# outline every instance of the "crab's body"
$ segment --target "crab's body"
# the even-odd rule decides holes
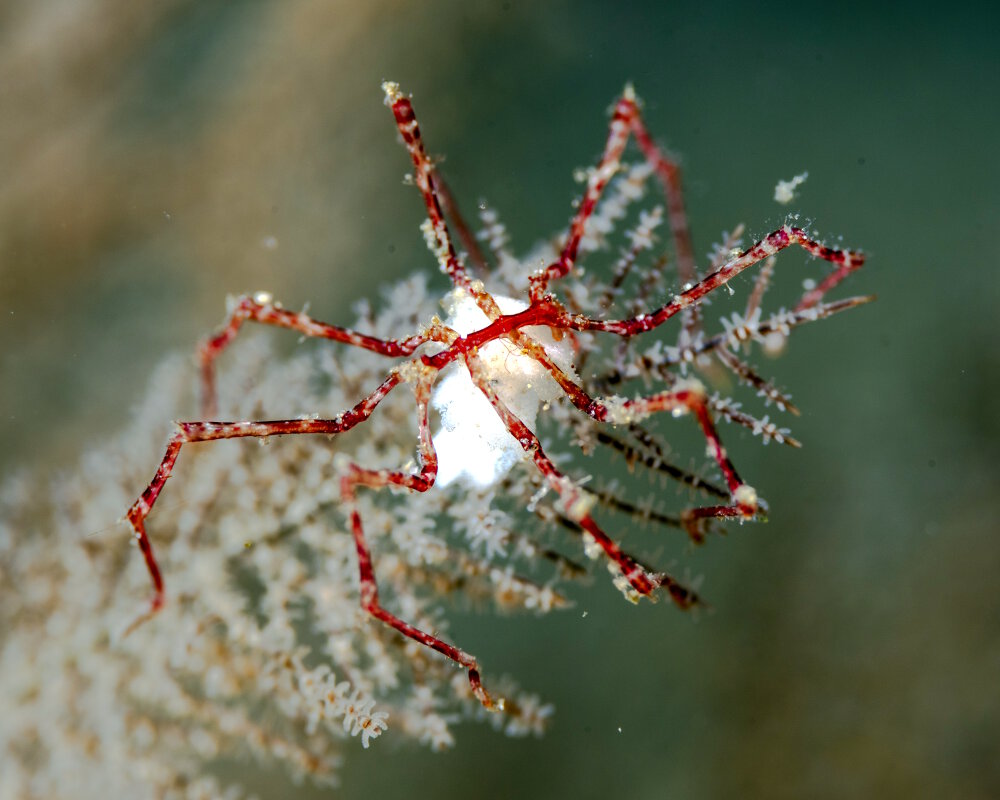
[[[440,428],[432,438],[438,457],[437,484],[444,487],[459,479],[480,488],[492,486],[515,464],[524,458],[524,452],[475,383],[465,363],[456,363],[443,373],[431,396],[431,404],[440,417]],[[479,348],[477,356],[482,373],[505,405],[535,433],[539,408],[556,400],[563,394],[558,383],[536,360],[505,339],[496,339]],[[462,336],[479,334],[491,321],[464,289],[455,289],[445,298],[446,326]],[[573,367],[574,348],[569,336],[556,343],[548,328],[533,327],[522,330],[566,374],[576,379]],[[500,295],[493,296],[502,314],[514,314],[528,308],[527,302]]]

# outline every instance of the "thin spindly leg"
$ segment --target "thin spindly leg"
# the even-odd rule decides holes
[[[186,444],[222,439],[250,437],[263,438],[279,435],[304,434],[319,434],[332,435],[345,432],[368,418],[377,406],[402,380],[397,370],[393,370],[388,377],[371,393],[349,410],[332,419],[310,419],[224,422],[204,421],[176,422],[176,432],[169,439],[164,456],[151,482],[129,509],[126,515],[133,529],[134,536],[143,555],[154,591],[149,610],[129,625],[128,632],[160,611],[164,602],[164,581],[145,528],[145,521],[171,474],[182,447]]]
[[[437,259],[441,270],[447,275],[455,287],[469,292],[483,312],[493,321],[502,314],[494,299],[482,286],[480,282],[471,280],[458,257],[451,238],[442,208],[442,201],[435,184],[434,167],[424,147],[420,130],[410,99],[400,92],[398,84],[386,81],[382,87],[385,93],[385,103],[392,111],[398,130],[414,166],[414,181],[421,193],[428,216],[423,230],[428,247]]]
[[[630,424],[656,412],[692,413],[698,421],[709,448],[725,479],[733,501],[733,505],[717,505],[686,510],[682,517],[683,525],[694,542],[699,543],[704,539],[701,520],[708,518],[729,518],[750,519],[757,513],[759,500],[755,491],[741,480],[722,443],[709,411],[704,387],[699,381],[688,381],[684,387],[655,394],[649,397],[617,402],[613,410],[606,399],[592,397],[555,364],[540,345],[522,334],[521,347],[547,369],[576,407],[599,422],[610,422],[614,424]],[[538,465],[545,475],[547,468]],[[500,415],[504,417],[499,407],[494,403]]]
[[[806,292],[795,307],[795,311],[798,312],[815,307],[821,302],[826,292],[832,289],[851,273],[863,266],[864,257],[835,262],[836,268],[813,289]],[[825,258],[823,254],[817,253],[821,258]]]
[[[457,202],[448,185],[438,170],[434,170],[431,175],[432,181],[432,187],[444,212],[451,221],[458,239],[467,252],[470,261],[481,277],[486,278],[490,272],[490,266],[484,252],[462,214]]]
[[[683,200],[680,169],[654,142],[642,120],[634,90],[628,85],[615,105],[603,154],[597,165],[590,173],[585,191],[571,222],[568,234],[558,260],[550,265],[532,280],[532,299],[539,299],[547,289],[549,282],[567,275],[575,264],[588,221],[594,212],[603,192],[620,167],[621,158],[631,133],[647,161],[656,172],[663,186],[678,263],[678,274],[683,284],[693,283],[697,278],[690,232]]]
[[[202,416],[208,419],[217,413],[217,400],[214,363],[219,354],[234,340],[244,322],[249,321],[293,330],[305,336],[327,339],[358,347],[389,357],[404,357],[410,355],[421,345],[427,341],[427,335],[421,334],[398,340],[385,340],[363,334],[353,330],[315,320],[304,313],[286,310],[265,295],[243,296],[237,300],[226,323],[215,333],[201,343],[197,351],[201,371],[202,389]]]
[[[717,505],[688,509],[682,513],[682,522],[694,542],[701,542],[704,537],[701,521],[712,518],[733,518],[743,520],[752,519],[764,504],[753,487],[743,482],[722,443],[711,415],[704,386],[698,380],[688,380],[673,389],[642,398],[624,401],[611,415],[630,421],[658,412],[691,413],[696,419],[706,440],[708,448],[723,475],[730,492],[732,503],[728,505]]]
[[[425,492],[434,485],[438,467],[437,456],[432,442],[428,414],[431,387],[436,371],[428,369],[425,376],[415,386],[419,420],[418,447],[420,469],[415,473],[367,469],[352,463],[341,478],[341,495],[349,516],[357,553],[360,581],[361,605],[369,614],[417,642],[442,654],[466,668],[473,693],[486,708],[502,707],[502,702],[496,705],[483,686],[477,659],[466,652],[406,622],[383,607],[380,602],[377,582],[370,550],[365,539],[361,517],[356,503],[356,488],[360,486],[377,489],[393,485],[417,492]]]
[[[678,276],[682,284],[694,282],[697,278],[692,239],[684,203],[680,167],[654,141],[647,128],[637,107],[631,116],[631,129],[638,145],[647,160],[654,168],[663,186],[667,203],[668,215],[676,250]],[[631,99],[633,107],[636,102],[633,93],[626,89],[625,99]]]
[[[667,202],[668,216],[673,238],[677,262],[677,273],[681,286],[688,286],[696,282],[698,278],[691,235],[684,202],[680,167],[655,143],[646,126],[637,107],[631,119],[631,129],[638,145],[647,160],[654,168],[662,184]],[[701,306],[691,306],[682,315],[684,328],[693,340],[701,327]]]
[[[546,293],[550,281],[561,278],[570,272],[575,264],[588,221],[592,215],[604,190],[619,169],[623,152],[627,143],[632,120],[637,112],[634,93],[629,86],[615,105],[604,150],[598,164],[589,174],[583,196],[571,221],[566,241],[563,246],[558,259],[531,279],[531,299],[538,300]]]
[[[811,238],[800,228],[786,225],[767,236],[674,298],[668,303],[653,312],[629,319],[619,320],[597,320],[578,315],[567,315],[566,323],[572,330],[609,332],[622,336],[633,336],[655,329],[680,312],[702,301],[705,296],[727,283],[734,277],[746,269],[793,245],[800,246],[811,254],[837,266],[834,276],[856,270],[864,263],[864,254],[854,251],[830,248]]]
[[[198,353],[202,379],[202,414],[207,417],[215,415],[217,407],[214,367],[215,359],[235,337],[243,322],[249,320],[294,330],[304,335],[338,341],[391,357],[404,357],[410,355],[428,339],[420,334],[401,340],[385,340],[365,335],[349,329],[317,321],[303,313],[285,310],[268,299],[262,300],[254,296],[241,297],[223,328],[199,346]],[[417,121],[409,98],[399,92],[398,85],[388,82],[383,85],[386,95],[386,103],[392,110],[398,129],[415,167],[415,181],[422,194],[428,214],[428,220],[425,234],[430,248],[455,286],[469,291],[490,319],[498,318],[501,313],[493,298],[478,284],[470,280],[455,251],[442,208],[442,198],[464,233],[468,232],[447,189],[440,180],[435,180],[434,167],[425,150]],[[474,244],[472,236],[463,236]],[[477,248],[473,254],[482,257]]]
[[[556,491],[560,499],[561,513],[589,534],[616,566],[637,597],[650,595],[661,586],[666,589],[675,603],[682,608],[688,608],[698,603],[698,599],[694,592],[666,573],[652,573],[625,551],[603,531],[589,513],[596,498],[583,490],[562,473],[545,453],[537,437],[498,397],[477,357],[469,354],[466,359],[473,381],[490,402],[510,433],[532,460],[550,487]]]

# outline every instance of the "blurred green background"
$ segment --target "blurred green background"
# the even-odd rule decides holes
[[[407,165],[378,86],[387,77],[412,92],[427,142],[466,208],[484,195],[502,215],[520,252],[566,223],[575,191],[571,169],[592,163],[604,141],[607,107],[627,80],[635,81],[651,131],[683,157],[698,254],[740,220],[757,236],[779,224],[787,211],[770,200],[775,182],[807,169],[811,175],[795,204],[821,233],[867,250],[870,263],[840,294],[878,292],[878,303],[798,333],[784,358],[768,367],[805,412],[792,424],[805,449],[766,447],[727,428],[738,466],[772,506],[771,524],[735,530],[689,557],[715,612],[696,621],[663,605],[631,607],[602,578],[577,593],[577,608],[545,619],[456,616],[452,634],[494,674],[508,673],[558,706],[555,724],[542,740],[509,740],[481,725],[462,728],[454,751],[439,756],[390,735],[369,750],[347,746],[341,794],[345,797],[979,797],[1000,797],[1000,421],[1000,357],[995,229],[1000,215],[1000,60],[995,41],[1000,15],[993,6],[831,5],[633,3],[216,1],[4,0],[0,16],[0,476],[28,464],[70,467],[83,445],[118,427],[163,353],[187,350],[222,317],[225,294],[262,288],[329,321],[346,320],[351,302],[414,270],[434,268],[419,235],[420,199],[400,182]],[[778,282],[798,284],[794,257],[779,263]],[[653,533],[629,540],[639,551],[656,552]],[[282,796],[278,778],[259,793]]]

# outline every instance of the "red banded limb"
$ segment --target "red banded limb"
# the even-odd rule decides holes
[[[434,167],[424,148],[419,126],[410,99],[400,92],[398,84],[385,81],[382,86],[386,96],[385,103],[392,111],[397,128],[414,165],[414,180],[422,196],[428,216],[424,229],[425,238],[429,248],[437,259],[441,269],[449,278],[454,286],[468,291],[482,311],[492,320],[502,315],[493,297],[482,287],[481,283],[470,278],[458,256],[451,238],[434,178]]]
[[[215,383],[215,360],[236,337],[244,322],[251,321],[295,331],[305,336],[331,340],[354,346],[389,357],[404,357],[410,355],[430,338],[425,334],[418,334],[404,339],[386,340],[360,333],[350,329],[315,320],[304,313],[287,310],[270,300],[257,295],[240,297],[233,308],[227,321],[218,332],[203,341],[197,351],[201,373],[202,389],[201,409],[203,417],[208,418],[217,414],[217,395]]]
[[[585,530],[615,565],[637,596],[648,596],[661,586],[666,587],[674,602],[686,609],[696,602],[696,596],[669,575],[647,571],[639,561],[627,553],[603,531],[589,513],[596,498],[583,490],[562,473],[545,453],[536,435],[502,402],[490,383],[477,356],[468,353],[465,359],[474,383],[486,397],[502,420],[505,426],[542,474],[549,486],[560,496],[561,514]]]
[[[699,303],[707,295],[753,265],[792,245],[797,245],[818,257],[839,265],[850,265],[854,270],[864,262],[864,255],[855,251],[832,249],[808,237],[802,229],[784,225],[749,248],[657,310],[631,318],[619,320],[600,320],[570,313],[550,295],[533,300],[529,307],[519,312],[494,318],[487,326],[457,339],[445,350],[435,355],[421,357],[426,365],[441,368],[457,358],[501,337],[529,326],[545,326],[557,331],[590,331],[611,333],[623,337],[632,337],[655,329],[684,309]]]
[[[236,336],[243,322],[248,320],[294,330],[306,336],[329,339],[360,347],[390,357],[404,357],[412,354],[428,338],[419,334],[403,340],[384,340],[331,324],[320,322],[301,312],[288,311],[268,300],[263,302],[252,296],[240,297],[223,329],[199,345],[198,354],[202,384],[202,416],[209,417],[217,413],[217,399],[214,364],[216,358]],[[463,238],[475,245],[475,240],[464,227],[453,200],[440,179],[435,180],[434,167],[424,148],[420,131],[410,100],[399,92],[398,85],[387,82],[383,85],[386,96],[386,103],[392,111],[397,127],[415,167],[415,181],[423,197],[428,214],[427,242],[454,285],[469,291],[490,319],[500,316],[500,311],[492,297],[469,278],[454,249],[442,208],[442,197],[465,234]],[[481,253],[477,248],[474,253],[481,259]]]
[[[822,301],[825,294],[837,285],[850,274],[860,268],[864,262],[864,257],[859,254],[854,254],[858,257],[840,262],[834,262],[838,266],[813,289],[806,292],[795,307],[795,311],[799,312],[814,307]],[[826,258],[820,252],[819,257]],[[822,248],[828,251],[829,248]]]
[[[145,527],[145,521],[171,474],[183,446],[191,443],[225,439],[250,437],[265,438],[278,435],[309,434],[333,435],[345,432],[366,420],[385,397],[403,381],[397,370],[393,370],[386,379],[371,393],[349,410],[331,419],[309,419],[223,422],[209,421],[184,421],[175,423],[177,429],[168,441],[165,453],[151,482],[128,510],[126,516],[133,529],[133,534],[143,555],[154,591],[149,611],[138,618],[128,627],[126,634],[161,610],[164,602],[164,581]]]
[[[459,240],[466,251],[469,259],[481,277],[487,277],[491,269],[484,252],[462,214],[452,193],[439,171],[435,170],[431,173],[432,187],[442,209],[451,221]]]
[[[503,706],[502,702],[495,702],[482,685],[479,664],[474,657],[457,647],[423,631],[393,614],[381,605],[371,552],[365,539],[361,517],[356,503],[356,487],[365,487],[375,489],[396,486],[416,492],[425,492],[435,484],[438,468],[438,460],[432,441],[428,416],[429,402],[434,372],[429,370],[415,385],[419,424],[418,439],[419,470],[414,473],[367,469],[352,463],[341,478],[341,496],[348,514],[357,554],[360,582],[360,600],[362,608],[372,616],[417,642],[442,654],[466,668],[472,692],[485,708],[491,709]]]
[[[592,397],[557,366],[539,344],[530,339],[525,351],[546,368],[576,407],[598,422],[610,422],[614,424],[627,424],[658,412],[691,412],[697,420],[714,459],[722,472],[733,501],[733,505],[719,505],[685,510],[681,518],[684,527],[694,542],[699,543],[705,538],[701,520],[712,517],[750,519],[756,515],[760,502],[755,490],[741,480],[722,443],[710,412],[704,387],[697,381],[687,381],[685,387],[672,389],[643,398],[619,401],[613,410],[606,399]],[[513,423],[504,418],[509,430]],[[547,475],[546,468],[538,464],[541,471]],[[504,416],[494,402],[500,416]]]
[[[584,194],[570,224],[569,231],[558,260],[549,265],[531,279],[530,294],[533,302],[541,299],[547,290],[549,282],[567,275],[575,264],[588,220],[592,215],[605,188],[620,166],[621,157],[627,143],[632,120],[638,113],[634,92],[628,86],[615,106],[603,154],[597,166],[590,172]]]
[[[575,264],[587,222],[592,215],[608,183],[620,167],[621,158],[631,133],[645,158],[657,174],[664,191],[677,261],[678,275],[682,284],[693,283],[697,277],[692,241],[684,203],[680,167],[654,141],[643,121],[633,88],[628,85],[615,105],[603,154],[596,168],[590,173],[584,195],[570,224],[569,232],[558,259],[532,280],[532,299],[540,298],[547,289],[550,281],[565,276]]]
[[[675,297],[668,303],[653,312],[628,319],[618,320],[598,320],[579,315],[570,315],[567,326],[574,330],[585,331],[600,331],[628,337],[637,335],[655,329],[683,310],[690,307],[746,269],[792,245],[800,246],[812,255],[834,264],[838,267],[831,277],[845,274],[859,268],[864,262],[864,256],[861,252],[830,248],[809,237],[803,229],[787,225],[771,233],[709,275]]]
[[[641,418],[649,414],[666,411],[692,413],[698,422],[711,453],[726,481],[732,500],[730,505],[717,505],[687,509],[681,515],[682,524],[694,542],[699,543],[704,539],[703,521],[712,518],[733,518],[743,520],[752,519],[764,504],[752,487],[742,481],[722,442],[710,413],[707,395],[701,383],[694,380],[679,383],[675,388],[647,397],[623,401],[616,413],[628,419]]]

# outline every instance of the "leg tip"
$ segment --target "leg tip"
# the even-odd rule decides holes
[[[742,484],[737,487],[733,493],[733,501],[737,505],[742,516],[747,519],[752,518],[757,512],[760,502],[757,492],[753,487],[747,484]]]
[[[483,686],[479,672],[477,668],[469,668],[468,672],[469,680],[474,695],[487,710],[492,711],[504,711],[505,701],[501,698],[495,701],[493,699]]]
[[[127,637],[142,625],[153,618],[164,607],[165,599],[162,592],[157,592],[151,600],[149,610],[139,616],[128,625],[122,635],[123,639]]]

